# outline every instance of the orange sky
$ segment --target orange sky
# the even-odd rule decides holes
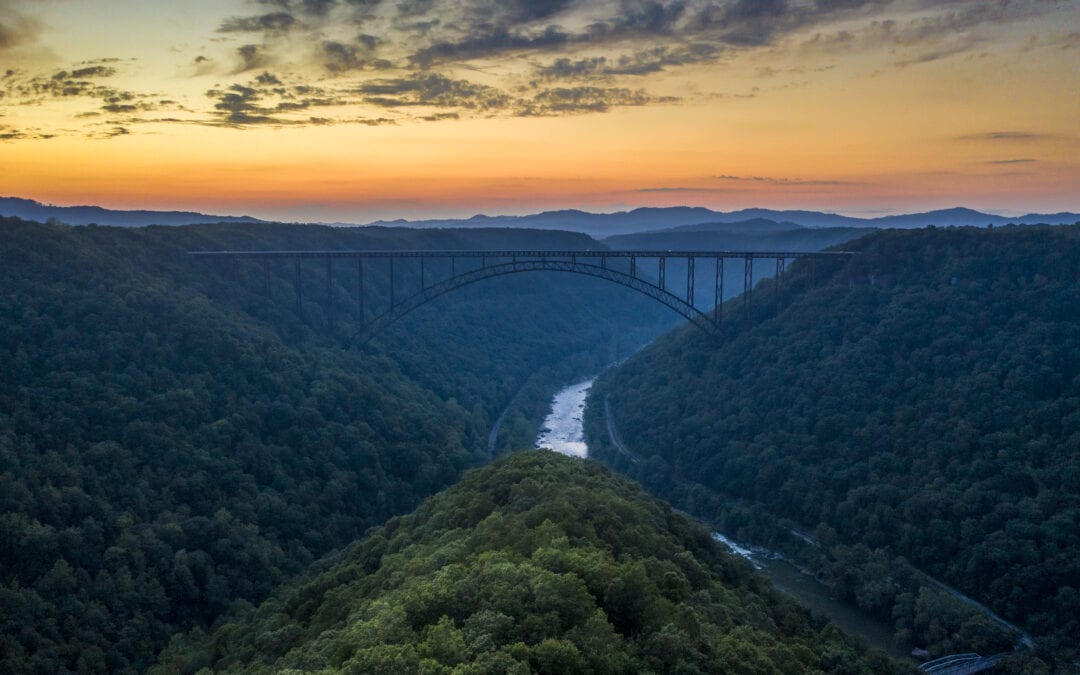
[[[0,7],[0,193],[60,204],[93,203],[116,208],[178,208],[296,220],[364,222],[378,218],[511,213],[570,207],[609,211],[643,205],[691,204],[727,209],[755,206],[880,213],[962,205],[1008,213],[1080,209],[1080,1],[771,0],[602,0],[445,0],[371,3],[362,11],[343,0],[291,0],[175,3],[155,0],[10,0]]]

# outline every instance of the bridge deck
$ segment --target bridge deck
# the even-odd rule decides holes
[[[479,258],[627,258],[740,258],[765,259],[788,258],[824,258],[850,256],[855,252],[843,251],[703,251],[657,250],[524,250],[288,250],[243,250],[189,251],[191,255],[208,256],[258,258],[430,258],[468,257]]]
[[[418,307],[446,293],[482,280],[520,272],[547,271],[565,272],[601,278],[635,290],[668,306],[709,334],[719,336],[723,315],[725,262],[730,259],[741,260],[743,284],[742,306],[745,317],[749,314],[755,267],[763,260],[775,260],[776,269],[773,286],[777,308],[781,305],[781,289],[788,259],[837,259],[855,255],[847,251],[780,251],[582,250],[477,250],[241,250],[189,251],[190,255],[223,260],[260,260],[264,269],[266,295],[271,295],[271,261],[289,261],[293,264],[296,308],[302,315],[304,304],[302,269],[305,260],[319,260],[325,264],[323,297],[327,332],[333,335],[335,318],[334,260],[355,259],[359,330],[352,339],[368,339]],[[386,260],[388,284],[388,308],[369,321],[365,297],[365,259]],[[396,291],[395,260],[418,260],[419,288],[399,302]],[[713,278],[712,317],[699,309],[695,289],[698,270]],[[677,294],[668,284],[668,262],[684,262],[686,276],[685,295]],[[639,260],[656,262],[656,277],[640,269]],[[430,259],[442,262],[428,266],[424,262]],[[611,259],[627,261],[623,263],[608,264]],[[464,261],[466,269],[459,268],[458,261]]]

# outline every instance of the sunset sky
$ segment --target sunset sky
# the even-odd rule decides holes
[[[1006,213],[1080,211],[1080,0],[309,0],[0,0],[0,194],[64,205],[92,203],[114,208],[188,209],[289,220],[365,222],[379,218],[514,213],[563,208],[609,211],[648,205],[698,205],[727,210],[746,207],[809,208],[869,216],[960,205]]]

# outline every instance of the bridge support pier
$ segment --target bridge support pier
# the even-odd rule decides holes
[[[751,294],[753,286],[753,258],[747,255],[744,259],[744,288],[743,301],[744,317],[749,317]]]
[[[775,286],[775,290],[777,310],[779,312],[782,305],[782,290],[783,276],[786,270],[786,259],[781,257],[776,258]]]
[[[687,290],[686,301],[689,306],[694,306],[695,280],[695,258],[691,255],[687,260]]]
[[[301,271],[301,262],[299,258],[294,261],[294,285],[296,304],[296,310],[299,316],[303,317],[302,308],[302,294]]]
[[[333,259],[330,255],[325,258],[326,270],[326,283],[325,288],[326,316],[327,330],[328,334],[332,334],[334,327],[334,320],[332,288],[333,274]]]
[[[358,313],[361,326],[366,325],[366,318],[364,292],[364,265],[363,258],[357,258],[357,286],[358,308]]]
[[[724,257],[716,257],[714,296],[714,323],[719,327],[722,323],[722,317],[724,297],[723,296],[724,272]]]
[[[458,288],[485,279],[522,272],[567,272],[600,278],[631,288],[666,305],[709,334],[719,336],[723,320],[725,269],[727,259],[744,258],[743,312],[746,319],[751,316],[755,260],[773,260],[776,266],[775,297],[778,310],[782,308],[784,278],[788,259],[808,258],[809,274],[813,276],[815,259],[843,258],[855,254],[843,251],[814,252],[752,251],[687,251],[637,250],[631,251],[495,250],[393,250],[371,251],[314,250],[310,251],[196,251],[192,255],[234,260],[254,260],[263,264],[263,288],[268,297],[272,294],[273,277],[271,267],[274,260],[292,261],[297,315],[304,321],[303,265],[306,258],[325,263],[325,302],[327,331],[333,333],[337,319],[334,304],[334,258],[357,258],[356,285],[359,331],[353,338],[366,340],[418,307]],[[389,307],[375,313],[369,322],[367,308],[365,259],[381,259],[388,263]],[[714,314],[711,318],[696,307],[696,260],[714,258]],[[397,258],[419,258],[419,289],[412,289],[400,300],[397,295]],[[666,281],[666,258],[685,260],[687,267],[685,295],[678,289],[668,291]],[[658,260],[658,279],[638,274],[638,258]],[[436,274],[430,275],[425,257],[450,262],[450,278],[441,278],[442,263],[436,263]],[[613,263],[607,258],[629,258],[628,272],[618,262]],[[471,261],[460,274],[457,269],[457,257]],[[243,265],[231,264],[226,274],[237,275]],[[319,289],[314,286],[318,303]]]

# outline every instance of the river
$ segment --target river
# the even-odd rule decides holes
[[[825,616],[846,633],[856,637],[896,658],[909,659],[909,653],[894,641],[891,627],[836,599],[828,588],[814,577],[804,572],[775,552],[734,541],[716,532],[714,538],[725,545],[735,554],[745,558],[758,570],[769,578],[777,589],[789,595],[814,612]],[[583,416],[587,395],[595,379],[589,379],[568,386],[557,392],[553,399],[550,412],[544,420],[536,442],[537,448],[548,448],[569,456],[587,459],[588,449],[583,430]]]
[[[565,387],[557,393],[552,402],[551,411],[544,421],[536,442],[537,448],[549,448],[566,455],[587,459],[588,450],[583,431],[583,416],[586,398],[594,380],[594,378]]]

